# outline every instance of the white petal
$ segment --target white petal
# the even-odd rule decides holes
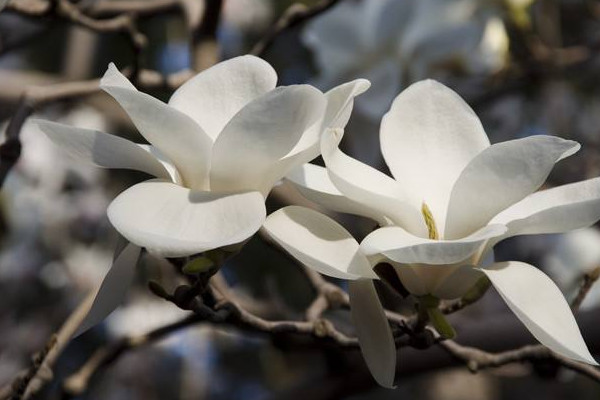
[[[153,156],[160,162],[166,171],[167,171],[171,181],[179,185],[183,185],[183,180],[179,172],[175,166],[169,158],[157,148],[155,146],[142,144],[138,144],[139,148],[140,147]]]
[[[131,242],[165,256],[185,256],[244,241],[258,231],[265,217],[264,197],[257,192],[226,194],[191,190],[171,183],[159,181],[148,181],[136,185],[121,193],[110,205],[108,209],[109,220],[121,234]]]
[[[104,279],[87,314],[77,329],[73,336],[75,337],[83,333],[103,320],[115,309],[122,303],[135,275],[135,269],[140,254],[141,248],[132,244],[128,244],[115,259],[113,264]]]
[[[364,279],[349,282],[349,291],[351,315],[358,337],[362,354],[375,380],[382,386],[393,389],[396,365],[396,345],[389,324],[379,299],[372,280]]]
[[[398,277],[407,291],[416,296],[421,296],[431,294],[432,289],[435,285],[430,282],[437,282],[438,275],[432,275],[441,272],[448,266],[421,266],[399,265],[401,266],[394,266]]]
[[[441,299],[455,299],[463,296],[472,288],[483,275],[480,269],[467,265],[461,265],[448,274],[437,283],[431,294]]]
[[[380,135],[382,152],[386,162],[398,183],[417,197],[420,203],[425,202],[430,208],[440,230],[444,227],[447,207],[452,187],[463,169],[476,155],[489,146],[489,141],[481,124],[474,112],[458,94],[433,79],[414,83],[396,97],[389,112],[385,115],[382,121]]]
[[[498,223],[505,224],[509,229],[505,237],[523,234],[536,234],[559,233],[591,225],[600,219],[600,178],[595,178],[537,192],[530,195],[502,212],[492,219],[492,223]]]
[[[209,169],[212,141],[200,127],[190,117],[155,98],[136,90],[131,85],[127,86],[123,83],[118,86],[112,86],[115,82],[126,81],[125,77],[111,64],[101,81],[101,88],[114,97],[128,114],[136,127],[147,140],[172,160],[188,186],[195,188],[205,188]]]
[[[101,167],[131,169],[145,172],[156,177],[169,179],[170,175],[157,158],[145,151],[136,144],[126,139],[99,131],[79,128],[48,121],[36,120],[38,126],[55,144],[77,161],[88,163]]]
[[[494,144],[475,157],[463,171],[453,187],[448,208],[445,233],[445,238],[452,239],[464,236],[484,225],[498,213],[529,195],[541,186],[557,161],[577,151],[580,147],[578,143],[551,136],[532,136],[525,138]]]
[[[296,259],[305,265],[325,275],[343,279],[356,279],[361,277],[377,279],[377,275],[373,271],[368,260],[359,250],[359,245],[349,232],[335,221],[319,212],[299,206],[288,206],[277,211],[268,216],[263,227],[270,237],[274,240]]]
[[[321,124],[315,124],[309,129],[304,132],[295,147],[282,159],[272,166],[268,174],[266,186],[268,187],[288,174],[291,170],[308,162],[320,155],[320,138],[324,129],[334,127],[344,128],[350,117],[354,102],[354,98],[364,92],[370,86],[369,82],[363,79],[359,79],[338,86],[332,89],[325,94],[325,98],[327,102],[327,107]]]
[[[321,92],[309,85],[296,85],[298,86],[279,87],[247,105],[232,118],[214,144],[212,165],[210,175],[211,190],[263,190],[267,193],[274,181],[271,172],[276,163],[293,149],[305,131],[321,121],[325,108],[325,98]]]
[[[416,235],[426,235],[426,227],[420,212],[406,195],[403,189],[396,181],[377,170],[354,159],[341,152],[338,146],[342,136],[342,130],[327,130],[323,135],[321,141],[321,151],[331,180],[338,190],[352,200],[369,207],[377,210]]]
[[[297,144],[283,160],[281,164],[287,166],[291,165],[296,166],[301,165],[314,159],[320,154],[320,138],[324,130],[328,128],[344,128],[348,122],[354,105],[354,98],[363,93],[370,87],[370,83],[364,79],[359,79],[339,85],[325,93],[325,97],[327,104],[325,112],[321,124],[316,124],[310,129],[304,132]],[[280,166],[275,168],[280,171]],[[283,177],[285,175],[280,175],[279,178]]]
[[[591,364],[598,365],[590,353],[582,337],[574,317],[566,300],[556,285],[545,274],[535,267],[525,263],[512,261],[494,264],[493,266],[482,270],[488,277],[508,306],[523,323],[536,339],[556,353],[573,359]]]
[[[417,263],[439,265],[456,263],[465,260],[476,253],[487,240],[501,235],[506,232],[506,227],[502,225],[488,225],[469,236],[456,240],[434,240],[415,236],[400,227],[394,226],[380,228],[369,234],[361,243],[361,249],[367,256],[381,253],[393,261],[405,264]]]
[[[358,79],[353,81],[342,84],[330,90],[325,94],[327,101],[327,108],[325,114],[323,128],[345,128],[351,114],[355,97],[360,95],[369,89],[371,85],[369,81],[365,79]]]
[[[341,212],[365,216],[374,219],[382,224],[386,223],[385,217],[376,211],[366,206],[349,199],[340,192],[331,181],[326,168],[311,164],[303,164],[295,169],[285,177],[291,181],[304,197],[316,203],[333,211]]]
[[[213,140],[217,138],[230,119],[252,100],[274,89],[277,81],[277,75],[273,68],[265,61],[257,57],[246,55],[224,61],[200,73],[176,90],[169,101],[169,105],[183,112],[196,121]]]
[[[103,86],[114,87],[118,87],[135,91],[137,90],[133,84],[122,74],[120,72],[114,63],[110,62],[108,68],[101,80],[100,85]]]

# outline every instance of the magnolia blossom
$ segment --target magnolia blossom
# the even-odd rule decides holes
[[[596,364],[584,342],[568,305],[560,291],[548,277],[535,267],[521,262],[504,262],[482,267],[484,258],[495,244],[508,237],[518,235],[562,232],[592,224],[600,218],[600,177],[538,192],[555,163],[579,150],[579,143],[551,136],[534,136],[491,145],[478,118],[469,106],[452,90],[434,81],[417,82],[397,96],[390,110],[383,118],[380,134],[381,150],[394,179],[344,154],[338,148],[343,132],[339,129],[329,130],[321,138],[321,150],[327,169],[307,163],[287,176],[306,197],[330,209],[369,217],[377,221],[380,227],[365,237],[360,244],[339,224],[330,218],[311,209],[295,206],[286,207],[270,215],[264,225],[266,232],[292,255],[311,268],[334,277],[349,279],[352,313],[365,359],[378,382],[386,387],[393,384],[396,359],[394,341],[372,281],[378,278],[372,267],[381,262],[390,263],[405,288],[416,297],[450,299],[462,296],[483,276],[487,276],[509,307],[539,341],[557,353],[580,361]]]
[[[325,127],[344,127],[351,112],[354,97],[369,88],[369,81],[357,80],[337,87],[325,94],[309,85],[300,85],[276,88],[277,74],[267,62],[252,56],[242,56],[221,63],[197,75],[175,91],[167,104],[138,90],[111,63],[100,84],[101,88],[118,101],[149,145],[138,144],[117,136],[46,121],[37,122],[50,139],[73,156],[101,167],[133,169],[147,173],[157,178],[134,185],[115,198],[108,208],[108,218],[120,234],[130,243],[117,258],[99,293],[99,299],[104,292],[110,305],[103,304],[102,318],[121,301],[115,292],[123,292],[130,279],[141,246],[161,256],[186,256],[243,242],[259,229],[265,218],[265,198],[275,183],[294,167],[313,159],[319,152],[318,138]]]
[[[496,71],[504,65],[508,47],[508,38],[502,21],[493,7],[476,0],[363,0],[341,2],[331,10],[310,22],[303,34],[304,43],[313,50],[320,73],[316,81],[317,86],[331,87],[344,79],[357,76],[367,77],[373,84],[373,89],[357,101],[357,110],[370,117],[379,119],[400,89],[409,83],[441,71],[447,65],[459,65],[467,73],[488,73]]]

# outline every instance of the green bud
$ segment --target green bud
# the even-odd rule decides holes
[[[455,337],[456,333],[454,329],[441,312],[438,308],[428,308],[427,311],[430,323],[436,330],[440,335],[446,339],[451,339]]]
[[[215,266],[214,261],[209,258],[204,256],[199,257],[195,258],[187,263],[185,265],[181,270],[186,274],[197,274],[208,271],[211,268]]]

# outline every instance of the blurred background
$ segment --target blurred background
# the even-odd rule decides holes
[[[277,69],[280,85],[311,83],[324,91],[354,78],[368,78],[373,87],[358,99],[342,146],[348,154],[385,171],[379,147],[379,122],[396,95],[414,81],[434,77],[460,93],[480,117],[492,143],[537,134],[555,135],[581,142],[582,150],[575,156],[559,163],[546,184],[552,186],[600,176],[600,0],[341,0],[326,11],[280,34],[261,55]],[[138,268],[137,280],[125,304],[100,325],[73,341],[58,360],[52,381],[37,396],[42,399],[268,399],[272,398],[423,399],[600,399],[600,384],[560,368],[517,364],[472,375],[465,366],[434,370],[423,368],[399,376],[396,392],[378,388],[365,372],[358,351],[327,347],[291,346],[284,340],[199,324],[176,332],[149,346],[127,352],[93,377],[82,392],[63,387],[63,383],[100,348],[121,338],[139,335],[185,317],[185,312],[151,294],[146,283],[152,279],[172,290],[179,282],[169,262],[145,254]],[[111,263],[117,236],[105,216],[110,199],[133,183],[147,178],[139,172],[102,170],[71,162],[27,120],[21,130],[22,154],[5,181],[0,198],[0,386],[10,383],[92,289],[98,286]],[[0,13],[0,131],[3,135],[25,88],[100,78],[110,61],[120,68],[137,67],[157,71],[166,76],[195,68],[188,28],[201,19],[204,0],[145,0],[147,4],[163,5],[154,12],[130,12],[147,41],[137,58],[123,33],[93,31],[47,12],[23,12],[18,5],[41,10],[56,2],[41,0],[11,0]],[[315,295],[301,271],[285,257],[255,237],[224,269],[224,276],[239,295],[250,300],[257,313],[269,319],[300,318]],[[584,275],[600,265],[600,231],[592,227],[568,234],[513,238],[497,247],[496,260],[521,260],[541,267],[558,283],[568,300],[574,296]],[[224,0],[215,37],[219,60],[248,53],[293,2],[313,7],[318,1],[258,0]],[[34,116],[142,140],[118,105],[105,94],[98,93],[45,102],[35,109]],[[453,317],[456,325],[476,323],[491,315],[516,326],[516,320],[491,290],[482,301]],[[82,0],[70,2],[84,14],[100,19],[114,17],[103,6],[139,4],[130,0]],[[268,201],[270,210],[302,199],[288,184],[282,183]],[[583,303],[583,311],[600,319],[600,288],[598,284]],[[344,224],[360,238],[374,226],[369,222],[341,215]],[[351,333],[347,313],[339,312],[327,316]],[[598,356],[600,337],[591,336],[583,327],[583,336]],[[172,91],[159,87],[149,93],[166,101]],[[506,341],[490,326],[485,334],[490,341]],[[406,360],[427,359],[427,350]],[[355,380],[357,368],[364,373],[362,380]],[[519,334],[533,342],[524,329]]]

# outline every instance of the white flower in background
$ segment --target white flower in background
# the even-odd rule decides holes
[[[374,89],[357,101],[356,110],[372,118],[379,119],[400,89],[409,83],[434,75],[452,65],[458,65],[467,73],[482,74],[495,72],[504,66],[508,50],[508,38],[502,21],[493,8],[476,0],[383,0],[371,1],[342,1],[331,10],[310,22],[304,31],[303,40],[314,53],[320,73],[316,82],[317,86],[326,88],[331,87],[343,80],[358,76],[365,77],[372,82]]]
[[[360,244],[340,225],[328,217],[310,209],[296,206],[286,207],[270,215],[264,225],[266,232],[292,255],[311,268],[330,276],[349,279],[352,313],[366,361],[378,382],[386,387],[393,384],[396,359],[394,341],[371,279],[377,279],[372,267],[382,261],[392,264],[401,282],[412,295],[448,299],[460,297],[485,274],[511,309],[539,341],[560,354],[584,362],[595,363],[584,342],[568,305],[560,291],[550,279],[535,267],[521,262],[504,262],[481,268],[482,260],[495,244],[507,237],[526,234],[557,233],[589,225],[600,219],[600,178],[593,179],[537,192],[556,162],[576,152],[580,146],[575,142],[550,136],[534,136],[491,145],[475,112],[454,92],[436,81],[417,82],[398,95],[381,124],[380,139],[382,152],[394,179],[342,153],[338,147],[343,133],[339,129],[326,131],[321,140],[321,150],[327,169],[310,164],[303,165],[288,176],[306,197],[333,210],[367,216],[379,222],[380,227],[368,235]]]
[[[37,128],[34,124],[28,122],[23,126],[20,137],[23,147],[19,160],[7,178],[2,191],[4,213],[8,227],[0,264],[0,279],[12,279],[32,273],[32,267],[36,272],[42,263],[46,263],[43,248],[52,248],[55,256],[60,259],[68,258],[85,240],[80,233],[95,229],[105,222],[105,212],[109,199],[99,185],[103,173],[92,167],[88,168],[61,156],[60,152]],[[61,118],[63,122],[87,124],[88,127],[103,128],[104,122],[99,113],[91,108],[84,106],[75,108]],[[65,189],[73,182],[77,183],[75,191]]]
[[[119,233],[131,243],[119,255],[101,288],[98,297],[106,296],[108,304],[103,304],[102,318],[118,304],[132,277],[140,246],[162,256],[186,256],[245,241],[259,229],[265,218],[265,198],[274,184],[293,168],[315,158],[319,152],[319,137],[325,127],[344,127],[351,112],[354,97],[368,88],[369,82],[360,80],[341,85],[325,94],[309,85],[301,85],[276,88],[277,74],[267,62],[252,56],[242,56],[221,63],[199,74],[176,90],[167,104],[138,90],[111,64],[101,81],[101,87],[119,102],[149,145],[141,145],[113,135],[45,121],[37,121],[40,127],[52,141],[76,158],[102,167],[134,169],[145,172],[158,178],[137,184],[121,193],[108,207],[108,217]]]
[[[596,228],[591,227],[573,231],[560,236],[552,244],[549,252],[542,261],[542,264],[546,269],[549,275],[554,278],[560,287],[572,293],[576,293],[582,281],[584,275],[598,273],[600,266],[600,231]],[[588,309],[600,305],[600,285],[594,285],[587,294],[581,306],[581,309]]]

